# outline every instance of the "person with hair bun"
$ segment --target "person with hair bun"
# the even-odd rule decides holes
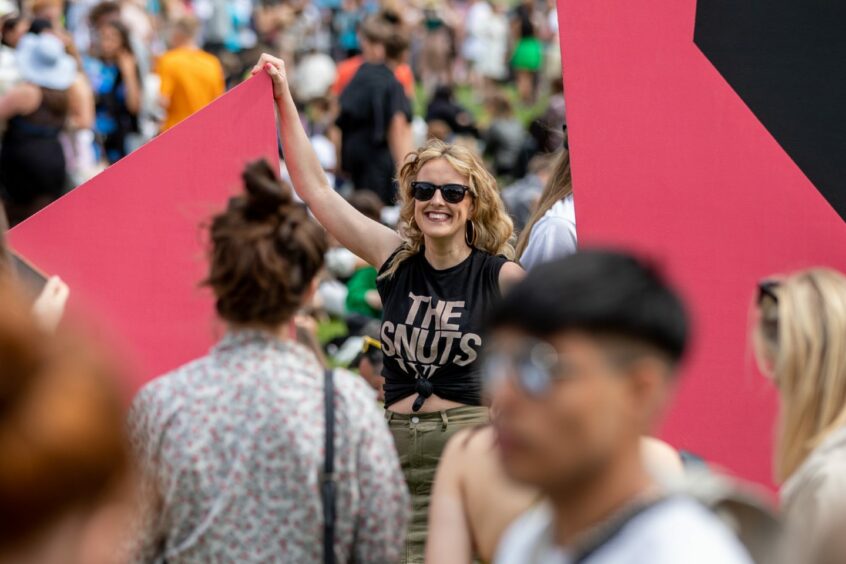
[[[27,300],[4,275],[0,280],[0,563],[30,564],[116,564],[122,538],[131,522],[132,483],[128,441],[125,432],[123,399],[116,384],[122,375],[86,345],[64,334],[50,335],[44,333],[26,306]]]
[[[245,193],[232,199],[226,210],[215,216],[210,227],[210,269],[205,283],[215,293],[217,314],[228,328],[224,337],[209,354],[147,384],[134,399],[129,424],[148,483],[161,494],[160,508],[150,510],[135,553],[139,561],[196,562],[326,562],[323,545],[322,471],[324,467],[324,370],[313,353],[296,341],[293,323],[296,312],[313,296],[327,246],[327,236],[264,160],[247,165],[243,175]],[[375,394],[363,380],[343,371],[334,374],[335,491],[334,562],[393,562],[399,558],[408,515],[408,494],[390,435],[375,400]]]
[[[404,558],[405,562],[422,562],[425,543],[429,501],[436,467],[447,439],[458,430],[488,421],[489,415],[482,397],[479,360],[485,315],[501,296],[501,290],[523,276],[523,271],[513,260],[513,226],[501,200],[496,182],[474,153],[463,147],[432,140],[407,156],[399,173],[400,225],[399,233],[362,215],[329,186],[303,128],[289,89],[282,60],[264,54],[252,72],[268,72],[273,80],[284,150],[294,187],[323,226],[347,248],[379,270],[377,286],[383,305],[381,336],[386,413],[406,478],[413,495],[413,517]]]

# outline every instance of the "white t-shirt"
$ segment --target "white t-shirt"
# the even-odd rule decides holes
[[[553,512],[549,506],[542,505],[527,512],[508,528],[501,541],[494,559],[494,564],[606,564],[754,564],[735,536],[713,514],[693,500],[679,496],[664,500],[635,516],[617,533],[580,561],[565,548],[557,546],[552,541]]]
[[[465,28],[465,38],[463,54],[466,60],[476,63],[483,54],[483,47],[480,37],[484,23],[492,12],[490,4],[485,0],[481,0],[474,3],[469,9],[466,14],[464,22]]]
[[[478,52],[476,60],[476,70],[483,76],[491,79],[500,80],[505,79],[508,73],[507,58],[509,35],[509,25],[507,17],[503,14],[490,11],[485,17],[478,17],[478,31],[473,34],[479,40]]]
[[[520,259],[521,265],[528,271],[540,264],[575,253],[577,249],[577,239],[575,209],[573,196],[571,195],[561,200],[556,202],[532,228],[527,245]]]

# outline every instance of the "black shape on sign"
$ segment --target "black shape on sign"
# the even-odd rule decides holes
[[[694,40],[696,44],[771,134],[842,218],[846,222],[846,0],[698,0]]]

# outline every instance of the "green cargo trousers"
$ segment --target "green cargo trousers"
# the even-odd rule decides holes
[[[386,418],[395,443],[402,469],[411,495],[412,505],[412,516],[407,535],[404,556],[401,562],[405,564],[423,564],[425,555],[429,502],[437,467],[444,448],[451,436],[462,429],[486,424],[489,420],[489,411],[488,407],[465,406],[432,413],[408,414],[400,414],[386,411]]]

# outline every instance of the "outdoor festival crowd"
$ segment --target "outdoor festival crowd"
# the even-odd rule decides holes
[[[0,4],[0,122],[3,133],[0,155],[0,191],[12,226],[203,107],[245,79],[262,51],[281,55],[292,77],[292,90],[309,135],[332,182],[343,192],[368,190],[378,195],[384,204],[393,205],[394,161],[430,137],[460,143],[476,150],[505,184],[520,182],[511,195],[525,217],[526,200],[536,199],[552,166],[550,155],[560,146],[565,114],[555,4],[527,0],[512,6],[501,0],[446,1],[366,0],[261,0],[146,0],[27,0],[23,6],[4,0]]]
[[[252,75],[266,73],[272,81],[283,168],[258,160],[244,166],[242,191],[209,220],[207,277],[197,282],[210,289],[224,336],[207,355],[149,382],[126,404],[122,363],[61,322],[69,289],[54,277],[38,293],[22,279],[9,249],[0,238],[0,562],[75,563],[137,562],[612,563],[846,563],[846,276],[826,268],[774,274],[749,290],[754,321],[748,339],[761,371],[778,391],[781,403],[774,465],[780,503],[690,452],[680,452],[651,435],[666,410],[691,338],[689,311],[676,289],[647,260],[616,250],[578,249],[554,4],[427,0],[420,4],[215,1],[138,4],[135,0],[94,4],[36,0],[29,6],[4,5],[0,67],[0,116],[5,122],[0,161],[4,213],[13,225]]]

